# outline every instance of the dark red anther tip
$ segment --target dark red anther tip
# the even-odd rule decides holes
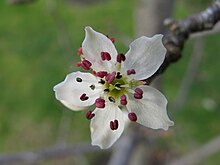
[[[127,70],[127,75],[135,74],[136,73],[134,69],[130,69],[132,70]]]
[[[126,95],[122,95],[120,98],[120,101],[121,105],[127,105],[127,100]]]
[[[110,61],[111,59],[111,55],[107,52],[101,52],[101,58],[104,62],[104,60]]]
[[[82,68],[86,70],[89,70],[92,65],[91,62],[87,61],[89,60],[84,59],[81,63]]]
[[[95,101],[95,106],[98,108],[104,108],[105,106],[105,100],[101,98],[97,98]]]
[[[107,74],[105,78],[108,83],[110,84],[114,81],[116,74],[116,72],[112,72],[111,74]]]
[[[107,72],[105,71],[100,71],[96,73],[97,78],[98,77],[103,78],[107,75]]]
[[[117,130],[119,125],[119,124],[118,120],[113,120],[115,121],[110,121],[110,128],[113,130]]]
[[[143,90],[140,88],[136,88],[135,91],[135,93],[143,95],[141,94],[143,94]]]
[[[126,58],[124,54],[121,53],[117,55],[117,59],[116,59],[118,63],[122,63],[121,62],[126,60]]]
[[[80,96],[80,100],[84,101],[89,99],[88,95],[87,97],[85,93],[84,93]]]
[[[95,115],[96,114],[92,113],[92,111],[88,111],[86,114],[86,118],[89,120],[91,120]]]
[[[132,112],[128,114],[129,121],[130,120],[135,122],[136,120],[137,122],[137,117],[135,113]]]

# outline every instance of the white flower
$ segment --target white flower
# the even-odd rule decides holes
[[[103,34],[95,31],[90,27],[85,27],[86,36],[78,53],[82,52],[80,65],[86,70],[92,69],[96,74],[79,72],[74,72],[67,75],[64,81],[54,87],[56,98],[60,101],[67,107],[75,111],[83,110],[94,104],[96,107],[94,111],[90,111],[86,113],[86,117],[92,122],[90,123],[92,144],[97,145],[103,149],[109,148],[121,135],[128,122],[132,121],[154,129],[162,129],[166,130],[174,124],[169,118],[166,111],[167,101],[163,94],[162,94],[157,90],[144,84],[142,80],[148,78],[156,72],[164,60],[165,56],[166,50],[162,43],[162,35],[156,35],[151,38],[143,36],[137,39],[130,44],[129,51],[125,54],[119,54],[111,40]]]

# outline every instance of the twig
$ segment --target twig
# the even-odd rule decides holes
[[[154,78],[165,71],[171,63],[177,62],[181,57],[181,53],[183,49],[185,43],[189,36],[195,33],[209,30],[213,29],[215,25],[220,19],[220,0],[216,0],[212,5],[202,12],[198,14],[194,15],[182,20],[173,20],[169,19],[165,20],[165,25],[169,26],[170,32],[170,33],[164,37],[164,41],[163,42],[166,48],[167,48],[167,52],[166,57],[163,63],[156,73],[154,74],[149,78],[145,80],[147,84],[150,84]]]
[[[62,145],[49,147],[47,148],[34,151],[25,152],[21,153],[3,154],[0,155],[0,164],[3,165],[11,164],[24,163],[30,163],[37,162],[48,159],[62,158],[63,157],[73,155],[84,154],[90,152],[98,152],[103,151],[96,147],[91,146],[91,144],[80,144],[78,145],[72,145],[64,146]]]
[[[194,165],[198,164],[202,162],[212,155],[220,151],[220,135],[219,135],[207,143],[196,150],[192,152],[189,153],[181,158],[178,159],[173,161],[170,163],[167,164],[170,165]]]

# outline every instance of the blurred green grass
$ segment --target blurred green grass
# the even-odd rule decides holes
[[[84,112],[73,113],[66,109],[55,100],[53,91],[52,89],[54,85],[63,80],[66,74],[77,69],[75,65],[78,59],[76,52],[81,43],[84,38],[84,27],[88,25],[92,26],[93,28],[116,38],[116,45],[119,51],[126,52],[128,48],[123,43],[123,36],[134,38],[134,14],[134,0],[123,0],[119,1],[115,0],[88,6],[74,5],[58,1],[56,10],[59,17],[51,11],[48,1],[38,1],[35,3],[27,5],[17,6],[8,5],[4,1],[0,1],[0,13],[1,17],[0,24],[0,105],[0,152],[7,152],[20,151],[39,148],[46,146],[55,144],[59,135],[59,127],[64,111],[71,117],[70,129],[66,138],[67,142],[74,143],[90,140],[89,133],[89,123],[84,117]],[[184,153],[201,144],[209,140],[220,132],[220,119],[219,103],[220,99],[219,90],[220,92],[219,64],[220,58],[219,54],[220,50],[219,45],[220,33],[204,38],[205,45],[204,54],[200,68],[188,96],[186,104],[173,117],[175,122],[174,131],[170,142],[174,149]],[[171,103],[176,94],[188,61],[191,54],[193,41],[191,41],[186,44],[183,54],[183,58],[176,64],[170,66],[164,75],[164,92]],[[188,9],[190,5],[181,1],[176,3],[175,18],[183,18],[191,13]],[[210,111],[206,110],[202,103],[205,98],[210,98],[216,102],[216,106]],[[214,162],[219,162],[218,153],[204,163],[208,165]],[[61,35],[70,39],[70,47],[64,47]],[[60,28],[56,21],[63,21],[65,26]],[[171,116],[175,113],[169,110]]]

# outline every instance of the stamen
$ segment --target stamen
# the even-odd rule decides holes
[[[110,61],[111,59],[111,55],[107,52],[101,52],[101,58],[104,62],[104,60]]]
[[[117,83],[116,82],[115,87],[120,88],[121,88],[121,84]]]
[[[120,101],[121,105],[127,105],[127,100],[126,95],[122,95],[120,98]]]
[[[101,78],[104,78],[107,74],[107,72],[105,71],[99,71],[101,72],[97,72],[96,75],[97,76]]]
[[[87,97],[85,93],[84,93],[80,96],[80,100],[84,101],[89,99],[88,95]]]
[[[89,120],[91,120],[95,115],[96,114],[92,113],[92,111],[88,111],[86,114],[86,118]]]
[[[142,99],[143,97],[143,90],[141,88],[137,88],[135,89],[134,98],[138,99]]]
[[[119,124],[118,121],[119,120],[114,120],[114,128],[115,130],[118,129]]]
[[[116,74],[116,72],[111,72],[113,73],[109,74],[105,77],[107,82],[110,84],[114,81]]]
[[[112,121],[110,121],[110,127],[113,131],[114,129],[114,122]]]
[[[134,69],[130,69],[132,70],[127,70],[127,75],[135,74],[136,73]]]
[[[126,60],[126,58],[124,54],[121,53],[117,55],[117,59],[116,59],[118,63],[122,63],[121,62]]]
[[[97,83],[100,83],[104,85],[105,83],[106,82],[102,79],[99,79],[101,80]]]
[[[82,54],[82,47],[80,47],[77,52],[77,53],[80,57]]]
[[[78,82],[82,82],[82,79],[79,77],[77,77],[76,80]]]
[[[95,89],[95,85],[91,84],[93,85],[90,85],[90,87],[93,91]]]
[[[119,125],[118,120],[113,120],[115,121],[110,121],[110,128],[113,130],[117,130]]]
[[[115,103],[115,101],[114,97],[110,96],[109,99],[109,101]]]
[[[97,98],[99,99],[96,99],[95,104],[97,108],[104,108],[105,106],[105,100],[101,98]]]
[[[134,113],[132,112],[128,114],[129,121],[130,120],[135,122],[136,120],[137,122],[137,115]]]
[[[107,93],[111,90],[108,89],[104,89],[104,92]]]
[[[82,68],[86,70],[89,70],[92,64],[90,64],[92,63],[87,60],[85,58],[81,63]]]
[[[122,78],[122,74],[121,76],[120,72],[117,72],[116,78],[118,79]]]

